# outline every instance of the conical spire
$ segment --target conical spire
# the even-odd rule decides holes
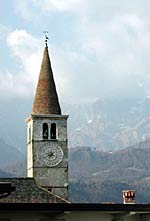
[[[61,109],[59,103],[58,97],[54,80],[49,56],[48,49],[47,44],[44,50],[42,63],[37,86],[32,110],[32,114],[61,114]]]

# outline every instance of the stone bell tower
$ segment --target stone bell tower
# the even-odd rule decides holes
[[[27,125],[27,177],[33,177],[38,185],[45,188],[50,191],[66,199],[68,198],[68,158],[67,135],[67,121],[68,115],[62,115],[54,79],[49,56],[47,41],[44,49],[43,58],[37,86],[33,105],[32,112],[30,116],[26,121]]]

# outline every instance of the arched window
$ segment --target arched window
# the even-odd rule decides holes
[[[48,139],[48,124],[47,123],[43,123],[43,139]]]
[[[51,126],[51,139],[56,139],[56,123],[52,123]]]

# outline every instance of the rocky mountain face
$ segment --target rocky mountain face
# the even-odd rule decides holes
[[[148,98],[143,101],[135,100],[131,99],[125,100],[114,100],[110,101],[100,100],[94,103],[89,105],[85,104],[83,105],[73,106],[70,108],[69,131],[69,147],[80,146],[89,146],[94,147],[100,150],[107,150],[112,151],[126,147],[142,141],[146,140],[150,138],[150,99]]]

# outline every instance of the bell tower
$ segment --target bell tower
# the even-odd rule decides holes
[[[54,79],[48,50],[47,41],[44,50],[42,63],[37,86],[31,114],[27,120],[26,118],[27,130],[27,177],[33,177],[38,185],[45,188],[50,191],[66,199],[68,198],[68,158],[67,135],[67,123],[68,115],[62,115],[58,97]]]

